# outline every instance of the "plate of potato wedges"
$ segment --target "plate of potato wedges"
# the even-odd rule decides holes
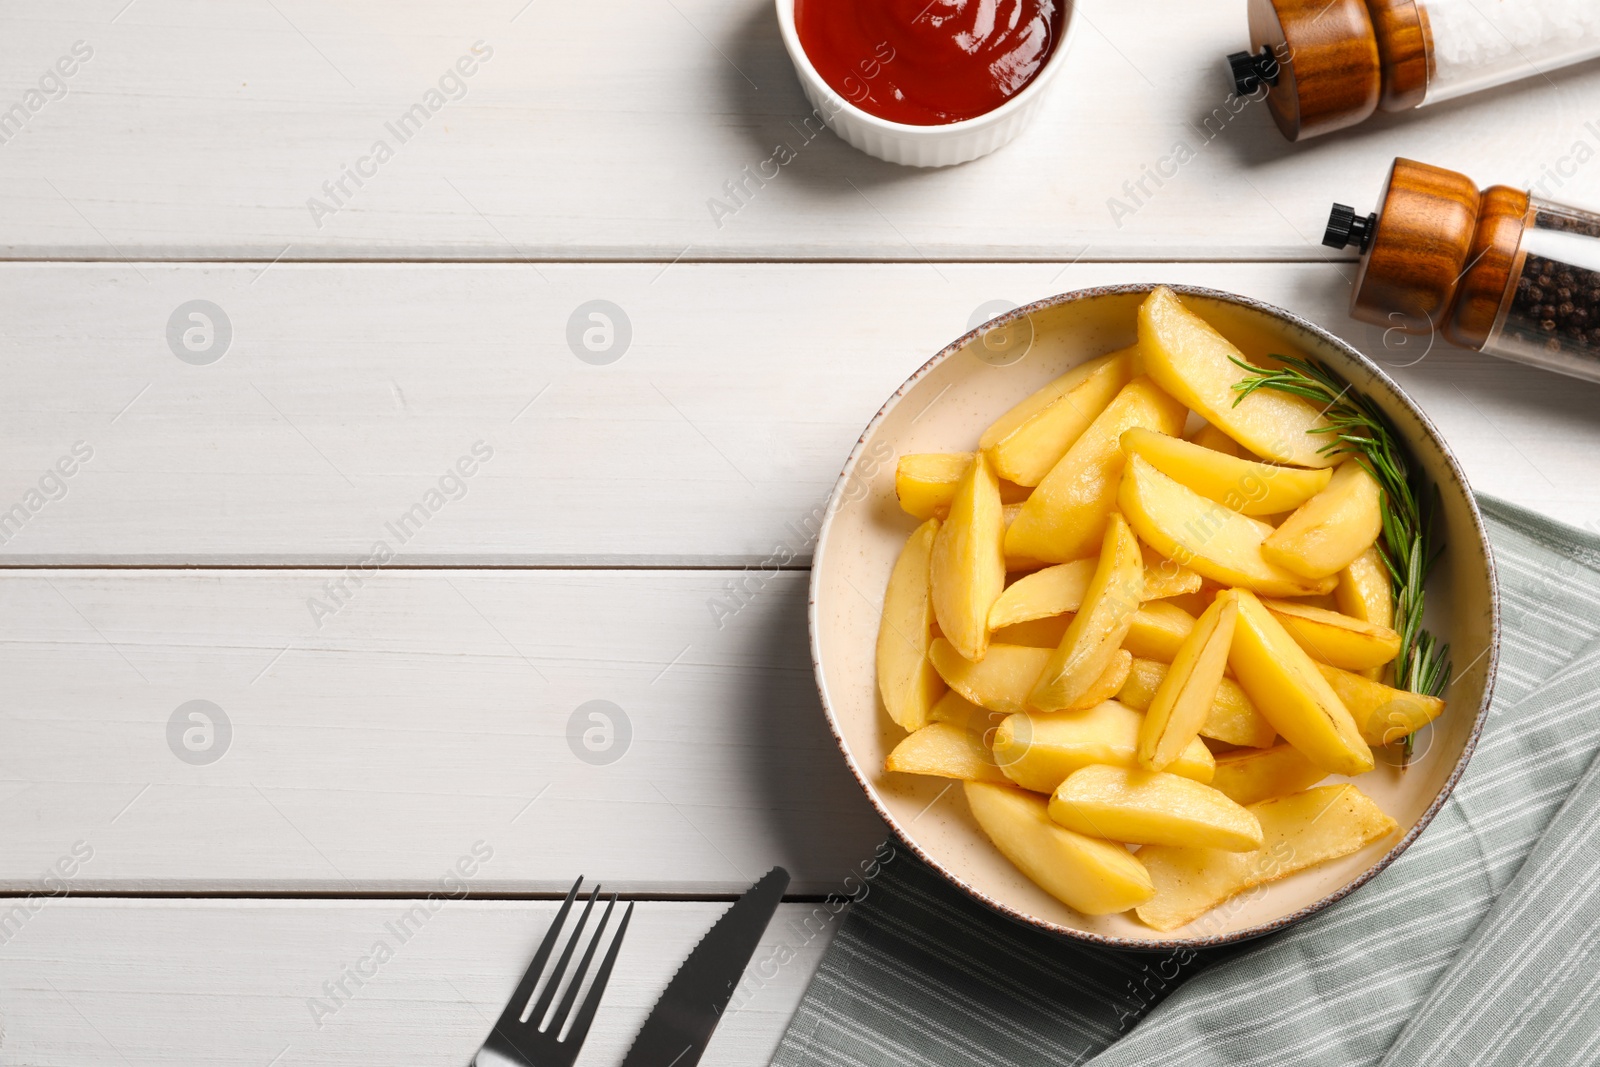
[[[852,772],[900,840],[944,876],[990,907],[1052,932],[1107,945],[1155,949],[1228,943],[1280,929],[1353,892],[1401,854],[1430,821],[1462,774],[1487,714],[1497,658],[1499,617],[1494,567],[1481,519],[1460,468],[1430,421],[1381,370],[1344,341],[1288,312],[1248,298],[1192,286],[1122,285],[1069,293],[1020,308],[963,336],[923,365],[869,423],[839,479],[814,554],[809,615],[821,702]]]

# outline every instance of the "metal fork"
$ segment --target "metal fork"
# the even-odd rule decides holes
[[[549,1010],[599,895],[600,885],[595,885],[557,962],[549,972],[538,1001],[525,1013],[529,1001],[545,976],[545,968],[584,878],[580,877],[569,892],[558,913],[506,1007],[474,1059],[474,1067],[571,1067],[586,1037],[618,955],[634,906],[629,902],[583,1002],[572,1011],[618,900],[613,893],[553,1016]],[[571,1027],[565,1027],[570,1013]]]

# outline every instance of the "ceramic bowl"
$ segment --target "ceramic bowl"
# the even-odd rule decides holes
[[[1077,363],[1134,342],[1136,309],[1153,285],[1123,285],[1074,292],[1027,305],[964,336],[930,359],[891,397],[863,432],[833,493],[814,553],[808,619],[821,701],[845,759],[878,812],[911,850],[972,897],[1015,919],[1076,939],[1127,948],[1201,947],[1259,936],[1313,914],[1361,886],[1401,854],[1437,813],[1465,768],[1488,711],[1498,649],[1498,599],[1492,559],[1481,518],[1460,467],[1432,423],[1377,366],[1339,338],[1281,309],[1243,297],[1195,287],[1171,286],[1252,358],[1281,352],[1320,359],[1381,407],[1402,434],[1421,473],[1440,488],[1443,553],[1427,587],[1427,626],[1452,648],[1456,670],[1444,716],[1418,733],[1412,762],[1402,771],[1397,751],[1379,749],[1377,769],[1359,778],[1359,787],[1400,824],[1401,832],[1350,856],[1314,867],[1233,899],[1180,930],[1158,933],[1128,914],[1094,917],[1078,913],[1039,889],[997,851],[969,815],[960,789],[944,779],[884,772],[884,757],[905,733],[888,719],[876,696],[874,650],[881,599],[897,555],[917,521],[899,510],[893,487],[894,459],[904,453],[971,450],[985,427],[1019,400]]]
[[[795,23],[795,0],[775,0],[781,35],[806,97],[824,123],[850,145],[876,158],[903,165],[922,167],[939,167],[961,163],[989,154],[1013,139],[1034,119],[1047,88],[1064,64],[1076,24],[1075,0],[1066,0],[1062,38],[1035,77],[1021,91],[994,110],[974,118],[936,126],[909,125],[880,118],[861,109],[839,95],[818,73],[801,45]]]

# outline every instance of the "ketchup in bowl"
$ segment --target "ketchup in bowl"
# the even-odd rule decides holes
[[[812,65],[831,88],[855,106],[879,118],[910,125],[941,125],[973,118],[994,110],[1022,90],[1041,70],[1062,35],[1064,16],[1062,0],[795,0],[795,24],[801,44]]]

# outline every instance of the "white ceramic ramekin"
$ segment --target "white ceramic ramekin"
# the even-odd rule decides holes
[[[1048,86],[1063,65],[1074,33],[1076,0],[1064,0],[1063,36],[1039,72],[1023,90],[994,110],[974,118],[937,126],[910,125],[889,121],[867,113],[843,98],[821,77],[803,50],[795,24],[795,0],[775,0],[781,34],[806,96],[823,122],[847,143],[877,158],[907,166],[938,167],[961,163],[986,155],[1015,138],[1035,116]]]

